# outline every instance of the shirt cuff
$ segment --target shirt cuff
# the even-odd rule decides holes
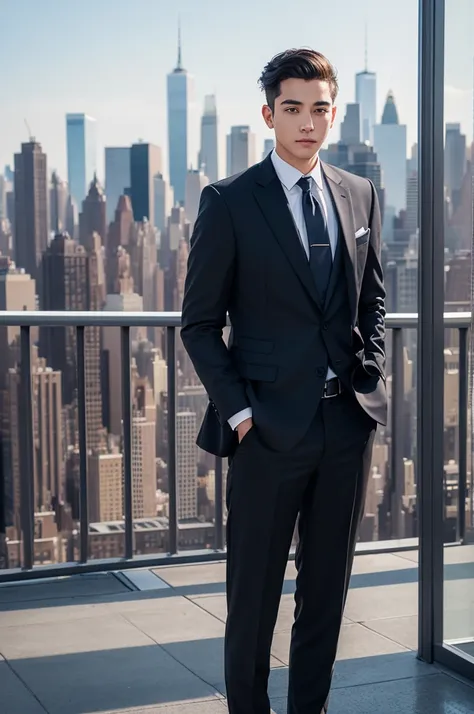
[[[248,407],[232,416],[232,417],[228,419],[228,423],[233,430],[236,430],[239,424],[245,420],[252,417],[252,408]]]

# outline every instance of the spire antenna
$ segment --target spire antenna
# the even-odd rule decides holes
[[[182,69],[182,52],[181,31],[181,20],[179,15],[178,20],[178,52],[177,69]]]
[[[365,72],[368,72],[368,35],[367,20],[365,23]]]

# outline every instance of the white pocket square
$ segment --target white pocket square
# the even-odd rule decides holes
[[[355,238],[358,238],[365,234],[368,230],[367,228],[361,227],[361,228],[357,230],[355,234]]]

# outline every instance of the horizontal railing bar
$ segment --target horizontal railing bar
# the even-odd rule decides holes
[[[0,325],[27,326],[98,326],[102,327],[111,326],[120,327],[124,326],[137,327],[144,326],[167,327],[179,327],[181,323],[181,312],[142,312],[84,311],[0,311]],[[387,313],[386,318],[386,326],[391,329],[416,328],[418,323],[418,313]],[[471,312],[445,312],[444,317],[445,326],[459,329],[470,327]]]
[[[227,554],[225,549],[221,550],[204,549],[206,550],[180,551],[173,556],[168,553],[152,555],[140,555],[130,559],[120,558],[91,560],[87,563],[66,563],[50,565],[39,565],[30,570],[14,569],[0,570],[0,584],[60,577],[67,577],[78,574],[105,572],[138,568],[146,568],[175,565],[199,564],[208,562],[225,561]],[[357,543],[355,555],[384,554],[418,549],[418,538],[407,538],[392,541],[368,542]],[[289,554],[289,561],[294,560],[296,547],[292,547]],[[412,566],[418,565],[414,561]]]

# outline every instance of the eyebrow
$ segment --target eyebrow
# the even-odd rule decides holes
[[[295,105],[299,105],[299,106],[303,105],[303,102],[296,100],[291,99],[287,99],[283,101],[282,100],[281,105],[289,105],[287,104]],[[324,107],[329,107],[331,104],[331,102],[321,100],[319,101],[314,102],[313,106]]]

